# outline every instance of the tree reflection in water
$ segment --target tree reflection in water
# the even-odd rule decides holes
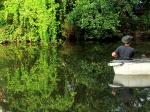
[[[17,47],[13,45],[7,46],[1,46],[0,71],[0,83],[1,91],[3,94],[3,98],[9,103],[0,102],[0,104],[4,110],[9,110],[13,112],[22,112],[26,111],[33,112],[41,112],[45,111],[50,112],[89,112],[103,111],[109,112],[117,108],[123,102],[111,94],[111,88],[108,87],[108,83],[112,82],[113,78],[113,73],[112,68],[108,67],[108,63],[113,59],[110,54],[116,47],[121,42],[115,43],[98,43],[86,42],[84,43],[67,43],[62,46],[51,46],[47,47],[41,46],[28,46],[18,45]],[[147,98],[149,90],[144,90],[136,88],[134,90],[134,94],[130,101],[130,105],[127,107],[129,111],[145,111],[150,110],[149,104],[149,100]],[[138,53],[141,57],[140,51],[147,49],[149,45],[148,43],[146,47],[140,47],[139,51],[136,55],[138,58]],[[138,104],[142,105],[137,108],[137,107]],[[146,54],[147,58],[148,56],[147,52]]]

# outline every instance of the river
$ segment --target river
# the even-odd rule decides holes
[[[32,45],[12,44],[5,46],[1,45],[0,48],[0,99],[0,105],[2,109],[6,111],[17,112],[87,112],[100,112],[135,111],[140,111],[145,112],[150,110],[149,104],[150,96],[149,88],[133,88],[132,93],[128,100],[128,104],[123,100],[119,98],[112,94],[112,89],[107,85],[112,82],[114,77],[114,73],[112,68],[108,66],[108,62],[114,59],[111,55],[111,52],[115,50],[118,46],[122,44],[121,41],[109,42],[97,42],[89,41],[87,42],[67,42],[61,45],[51,45],[46,47],[39,45]],[[148,57],[150,56],[150,41],[146,40],[134,40],[131,46],[135,48],[135,58],[141,58],[141,55],[144,54]],[[121,93],[122,90],[117,90]],[[126,96],[128,93],[128,89],[127,91]]]

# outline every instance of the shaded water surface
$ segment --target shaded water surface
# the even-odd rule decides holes
[[[0,46],[0,99],[0,106],[5,110],[13,112],[78,112],[97,112],[124,111],[150,111],[149,102],[149,88],[134,88],[133,91],[134,94],[128,102],[128,106],[124,100],[122,100],[112,94],[112,88],[109,88],[108,83],[112,83],[114,75],[112,68],[107,65],[109,61],[114,60],[111,56],[111,52],[115,50],[118,45],[121,45],[121,42],[108,43],[94,42],[82,42],[78,43],[66,43],[63,45],[57,45],[59,46],[52,45],[47,47],[34,45],[18,45]],[[132,45],[136,50],[135,58],[140,58],[142,54],[146,54],[148,58],[150,55],[150,41],[135,41]],[[117,90],[118,93],[122,91],[121,90]],[[126,96],[129,93],[125,93]]]

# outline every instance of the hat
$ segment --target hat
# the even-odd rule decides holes
[[[129,35],[125,35],[127,36],[122,37],[122,41],[123,43],[127,43],[130,42],[133,37]]]

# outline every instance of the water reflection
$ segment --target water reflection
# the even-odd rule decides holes
[[[119,105],[116,109],[115,107],[114,111],[120,111],[125,110],[123,111],[128,111],[128,108],[126,108],[131,106],[131,100],[133,97],[134,93],[134,89],[132,88],[114,88],[112,91],[112,93],[115,97],[116,95],[116,98],[122,101],[121,105]]]
[[[44,111],[53,112],[82,112],[86,111],[90,112],[103,111],[110,112],[117,108],[123,101],[117,99],[114,95],[111,94],[111,88],[108,87],[108,83],[111,83],[113,80],[113,70],[108,66],[108,62],[112,60],[110,53],[117,47],[120,42],[116,43],[101,43],[85,42],[83,43],[67,43],[63,45],[46,47],[34,45],[27,46],[19,45],[1,46],[0,65],[0,83],[1,91],[6,102],[0,102],[0,104],[4,110],[15,112],[28,112],[26,111],[33,112],[46,112]],[[137,110],[141,109],[145,111],[150,109],[148,108],[149,103],[147,99],[146,95],[150,91],[148,90],[143,93],[140,92],[144,90],[138,89],[134,89],[134,93],[133,97],[130,101],[132,106],[126,107],[130,110]],[[136,57],[141,56],[142,48],[141,46],[140,49],[136,55]],[[137,109],[134,105],[139,103],[139,101],[142,106]],[[140,98],[145,99],[141,102]],[[137,45],[135,42],[135,47],[135,49]],[[145,47],[143,47],[143,48],[145,52]],[[148,53],[145,55],[148,57]]]

